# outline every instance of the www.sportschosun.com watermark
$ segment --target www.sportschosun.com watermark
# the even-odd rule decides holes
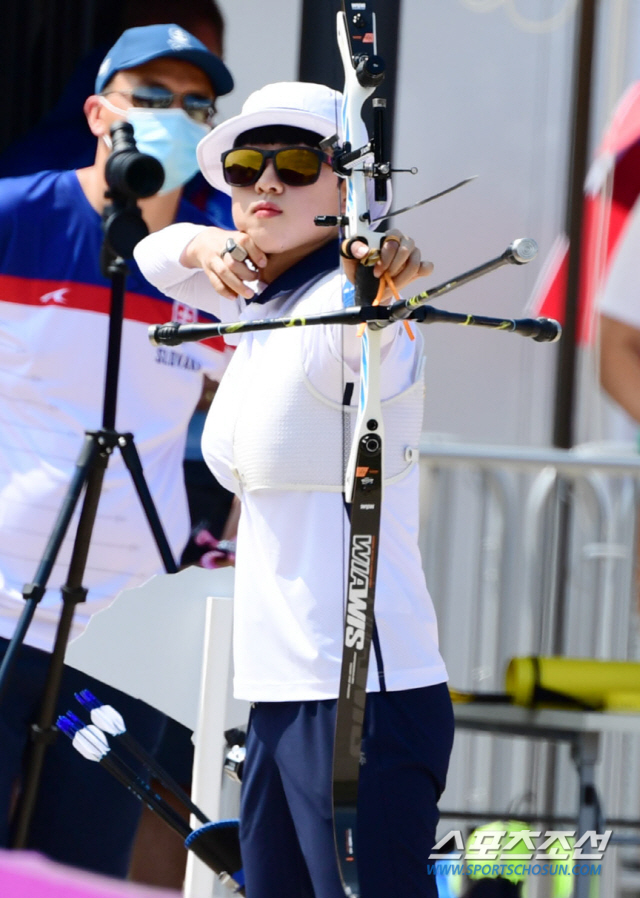
[[[561,863],[541,864],[534,863],[502,864],[480,864],[465,862],[456,863],[441,861],[437,864],[429,865],[427,869],[429,874],[433,875],[437,874],[467,876],[474,879],[485,878],[524,878],[528,876],[576,876],[580,875],[591,876],[600,876],[602,864],[565,864]]]
[[[474,878],[485,877],[514,877],[560,875],[584,875],[593,876],[601,874],[601,865],[589,862],[602,860],[612,834],[610,830],[600,833],[590,829],[577,838],[575,830],[531,830],[513,820],[506,823],[500,821],[480,827],[471,834],[466,845],[462,833],[458,830],[450,831],[434,845],[428,860],[439,861],[438,868],[443,872],[443,862],[447,861],[452,874],[467,875]]]

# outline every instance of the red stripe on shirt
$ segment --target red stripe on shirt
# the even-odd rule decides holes
[[[110,309],[111,291],[109,287],[68,281],[57,281],[4,275],[0,275],[0,301],[39,307],[54,306],[58,308],[79,310],[108,315]],[[165,300],[127,291],[125,295],[125,303],[124,316],[126,320],[142,322],[149,324],[165,323],[170,315],[170,300]],[[218,351],[224,351],[226,347],[222,337],[215,337],[201,342]]]

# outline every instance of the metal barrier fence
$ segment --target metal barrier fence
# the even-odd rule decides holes
[[[570,451],[461,445],[425,435],[420,448],[422,473],[421,549],[427,580],[438,613],[441,647],[454,688],[472,691],[502,692],[507,661],[513,656],[554,654],[603,659],[640,660],[638,600],[636,577],[637,518],[640,482],[640,460],[633,446],[586,445]],[[468,815],[478,814],[478,823],[486,822],[488,812],[496,812],[501,819],[543,816],[566,817],[568,830],[577,808],[577,777],[567,749],[527,739],[458,732],[442,807],[446,815],[438,831],[473,829]],[[640,746],[636,737],[606,734],[597,775],[598,789],[606,819],[640,819]],[[639,854],[634,846],[607,849],[599,894],[606,897],[640,895]],[[545,894],[540,883],[532,883],[528,895]]]

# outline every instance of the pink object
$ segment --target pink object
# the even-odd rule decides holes
[[[34,852],[0,850],[0,897],[5,898],[181,898],[181,893],[174,890],[142,886],[83,871],[56,863]]]
[[[196,532],[194,540],[197,545],[203,547],[209,547],[210,551],[203,554],[198,561],[198,565],[207,569],[215,569],[222,566],[235,565],[235,551],[236,545],[235,540],[217,540],[207,529],[203,529]]]

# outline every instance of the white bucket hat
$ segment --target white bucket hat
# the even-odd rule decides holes
[[[197,148],[197,156],[201,171],[208,182],[218,190],[231,194],[231,188],[225,181],[222,173],[221,154],[232,148],[236,138],[247,130],[270,125],[294,126],[320,134],[323,138],[338,134],[342,103],[342,94],[324,85],[304,82],[280,82],[267,85],[251,94],[245,102],[240,114],[220,124],[201,140]]]

